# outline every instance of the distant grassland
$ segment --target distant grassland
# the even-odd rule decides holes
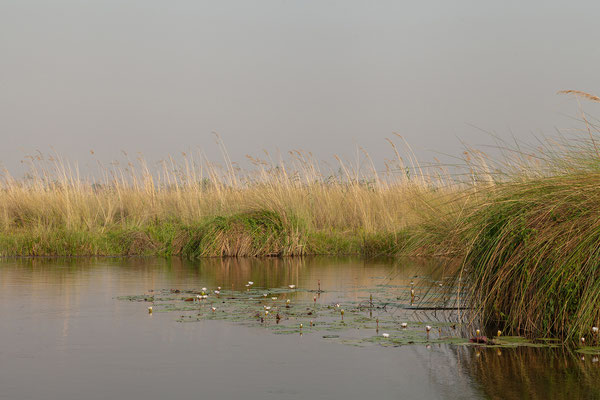
[[[335,167],[323,168],[309,153],[291,152],[284,162],[250,157],[252,168],[243,170],[230,160],[222,144],[224,162],[220,166],[184,153],[179,163],[170,158],[154,171],[141,158],[101,168],[94,179],[81,178],[76,168],[56,157],[32,156],[28,161],[31,170],[25,178],[15,179],[5,170],[0,188],[0,256],[150,255],[179,255],[187,257],[228,256],[297,256],[315,254],[359,254],[364,256],[439,255],[458,257],[464,265],[456,279],[469,286],[474,313],[504,330],[532,337],[555,336],[574,341],[583,336],[598,343],[590,332],[592,326],[600,326],[600,153],[596,137],[597,129],[583,113],[584,134],[542,141],[535,147],[498,143],[494,150],[504,155],[497,161],[479,151],[468,148],[458,166],[419,166],[409,152],[404,159],[390,140],[395,159],[385,161],[385,170],[377,170],[366,152],[361,152],[352,164],[339,159]],[[597,97],[572,91],[570,93],[598,102]]]

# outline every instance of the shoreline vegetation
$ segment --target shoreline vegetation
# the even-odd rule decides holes
[[[222,142],[218,140],[224,161],[222,166],[183,152],[181,162],[169,157],[154,171],[142,158],[100,167],[94,178],[82,178],[76,166],[56,156],[46,157],[41,154],[27,158],[28,172],[23,178],[14,178],[5,169],[0,181],[0,256],[91,256],[140,255],[196,257],[337,255],[386,256],[446,256],[463,261],[458,277],[471,291],[470,301],[477,315],[506,331],[530,337],[556,337],[573,342],[587,336],[595,344],[599,338],[591,336],[591,327],[600,325],[600,156],[596,126],[582,112],[583,134],[539,141],[536,147],[498,143],[494,150],[503,154],[498,161],[478,150],[467,148],[459,165],[418,165],[407,144],[407,156],[403,159],[395,143],[389,140],[394,159],[385,161],[385,170],[377,170],[368,154],[361,149],[353,163],[338,159],[334,167],[323,166],[308,152],[292,151],[285,160],[249,157],[250,168],[243,169],[231,161]],[[564,92],[599,103],[600,98],[581,92]]]

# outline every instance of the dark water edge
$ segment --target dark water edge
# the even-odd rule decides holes
[[[173,288],[184,289],[223,286],[241,289],[248,280],[271,287],[284,286],[291,282],[304,287],[315,287],[318,280],[329,293],[324,300],[333,302],[357,296],[357,288],[370,288],[382,282],[405,282],[417,276],[437,281],[443,279],[447,271],[434,260],[363,260],[355,258],[317,258],[298,259],[210,259],[191,262],[180,259],[21,259],[0,261],[0,359],[3,363],[0,378],[0,399],[188,398],[195,397],[264,399],[345,398],[523,398],[600,398],[600,371],[597,357],[577,355],[563,349],[531,348],[502,349],[459,346],[444,344],[391,347],[355,347],[329,341],[319,334],[277,335],[263,329],[224,321],[202,321],[186,324],[177,323],[174,313],[147,313],[146,304],[120,301],[116,297],[145,293],[150,289]]]

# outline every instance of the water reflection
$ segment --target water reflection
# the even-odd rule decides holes
[[[520,399],[524,398],[535,399],[600,399],[600,367],[596,356],[582,355],[563,349],[532,348],[524,347],[513,349],[458,347],[455,351],[466,373],[474,378],[479,384],[487,397],[495,399]]]
[[[396,260],[391,259],[371,260],[360,260],[353,258],[338,258],[317,257],[313,258],[227,259],[206,259],[194,262],[178,258],[162,259],[131,258],[125,259],[59,259],[43,258],[19,259],[5,263],[0,271],[0,289],[6,291],[14,287],[32,292],[55,290],[67,296],[76,296],[81,287],[116,284],[117,290],[122,285],[128,289],[135,282],[146,289],[158,289],[174,287],[182,289],[195,288],[202,286],[212,287],[221,286],[236,290],[243,290],[247,281],[253,281],[263,287],[285,287],[291,283],[300,287],[316,289],[319,280],[324,291],[344,291],[349,288],[363,287],[368,288],[378,284],[392,283],[407,285],[414,280],[423,285],[443,280],[452,275],[449,267],[441,267],[439,262],[424,259]],[[100,276],[104,282],[97,282]]]
[[[534,348],[502,349],[441,345],[357,348],[330,343],[319,335],[275,335],[264,331],[217,321],[177,324],[170,313],[147,314],[145,305],[115,300],[117,296],[146,293],[152,289],[193,289],[221,286],[243,291],[248,280],[261,287],[286,287],[291,284],[316,290],[319,281],[326,292],[320,301],[354,300],[382,285],[389,285],[406,299],[411,280],[421,295],[439,284],[446,285],[455,265],[437,260],[360,260],[352,258],[317,258],[295,259],[210,259],[193,262],[180,259],[21,259],[0,261],[0,319],[5,322],[0,330],[0,359],[12,366],[0,374],[0,398],[142,398],[146,399],[189,396],[197,396],[199,384],[205,396],[219,398],[360,398],[364,397],[391,398],[600,398],[600,376],[598,359],[592,356],[581,357],[561,350]],[[429,311],[427,318],[443,318]],[[299,291],[298,296],[314,295]]]

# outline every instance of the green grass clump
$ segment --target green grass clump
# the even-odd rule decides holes
[[[505,325],[508,329],[532,337],[557,336],[571,341],[590,334],[592,326],[598,326],[600,319],[600,173],[590,172],[534,179],[523,183],[508,183],[490,191],[488,198],[465,222],[463,234],[467,249],[465,263],[468,267],[467,276],[471,284],[473,306],[491,323]]]
[[[220,256],[232,256],[236,257],[251,256],[291,256],[302,255],[304,250],[303,239],[298,223],[272,211],[261,210],[236,214],[229,216],[220,216],[212,218],[196,227],[189,228],[183,235],[184,242],[180,253],[190,258]]]

